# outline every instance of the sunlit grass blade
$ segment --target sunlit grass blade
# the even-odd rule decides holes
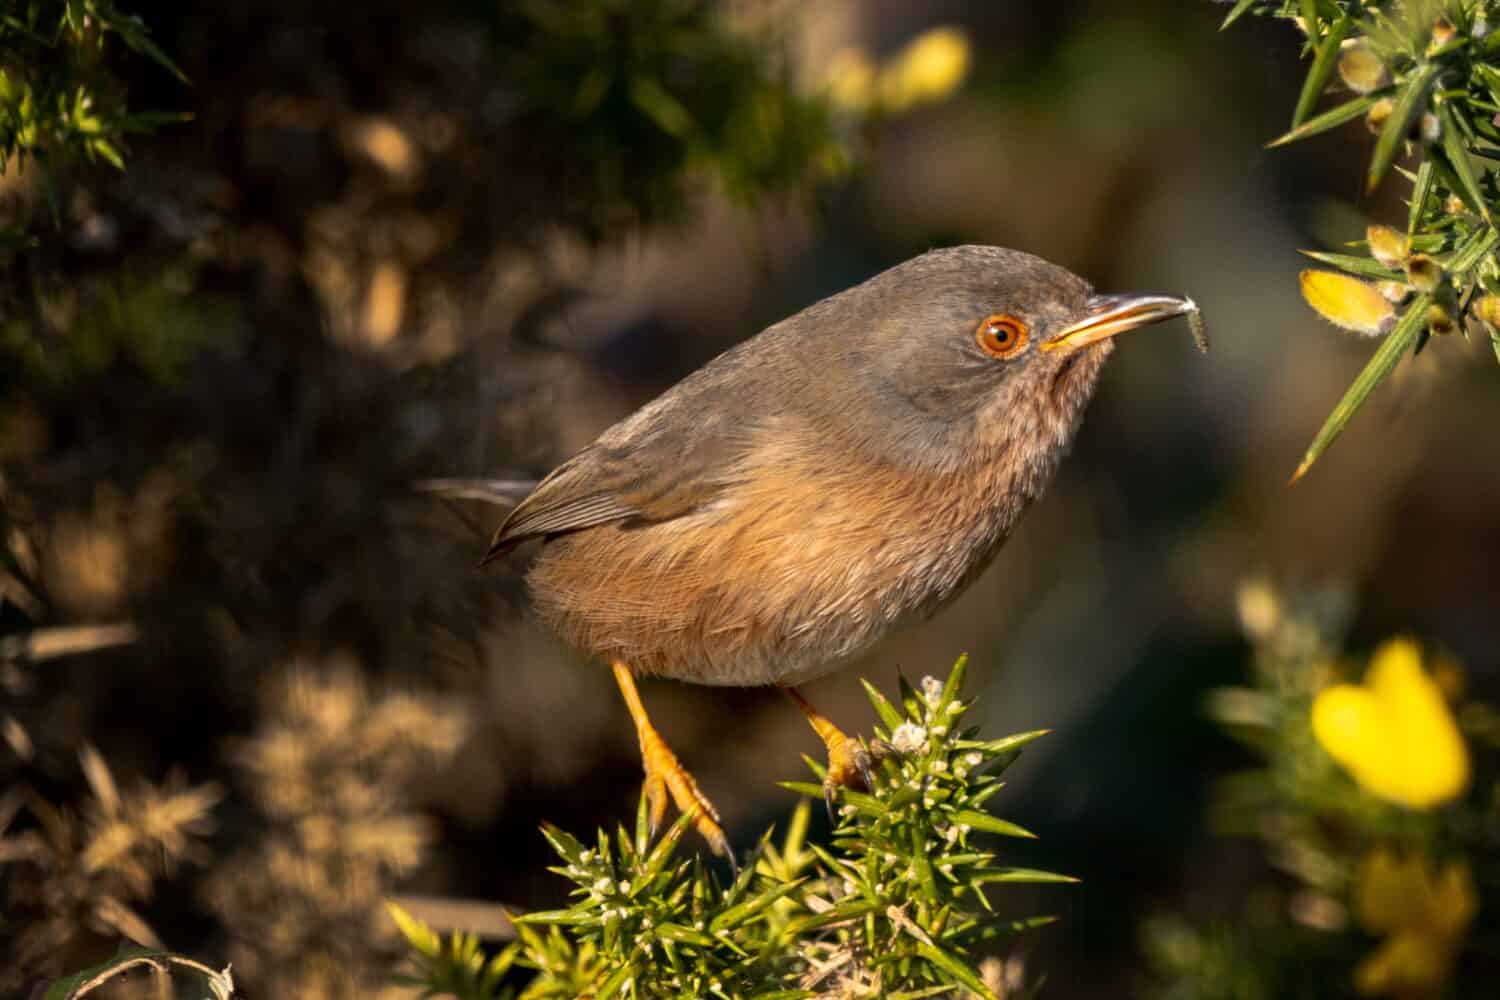
[[[1372,258],[1327,252],[1303,250],[1298,252],[1311,259],[1331,266],[1360,277],[1381,281],[1404,281],[1404,273],[1381,265]]]
[[[1220,26],[1220,31],[1229,27],[1251,8],[1255,0],[1238,0],[1225,17]]]
[[[1500,230],[1488,228],[1478,231],[1462,246],[1457,249],[1446,263],[1447,270],[1454,273],[1464,273],[1482,260],[1486,256],[1500,243]]]
[[[941,703],[946,704],[957,699],[961,693],[968,666],[968,654],[962,654],[958,658],[945,683],[941,696]]]
[[[1409,206],[1407,236],[1416,236],[1433,188],[1434,171],[1430,161],[1424,160],[1418,169],[1413,184],[1413,191]]]
[[[1292,124],[1294,129],[1303,124],[1326,87],[1337,63],[1341,43],[1348,34],[1352,23],[1348,14],[1344,14],[1334,21],[1318,47],[1317,54],[1305,80],[1293,115]]]
[[[1353,99],[1310,119],[1267,144],[1266,148],[1274,148],[1319,134],[1344,124],[1364,114],[1379,100],[1389,94],[1391,88],[1388,87]]]
[[[1434,155],[1441,154],[1443,163],[1451,174],[1450,185],[1468,207],[1489,222],[1490,212],[1465,146],[1457,113],[1447,104],[1439,108],[1442,131],[1442,145],[1440,150],[1433,150]]]
[[[861,677],[861,683],[864,688],[868,698],[881,721],[886,726],[888,734],[894,732],[904,721],[901,714],[878,689],[867,680]]]
[[[414,917],[394,901],[387,900],[385,904],[387,911],[403,937],[413,949],[428,957],[435,957],[441,952],[441,941],[437,934],[424,922]]]
[[[1336,406],[1311,444],[1289,482],[1294,483],[1300,479],[1340,434],[1377,386],[1391,374],[1403,355],[1415,342],[1424,325],[1428,307],[1434,298],[1431,294],[1421,294],[1412,300],[1390,333]]]
[[[1303,27],[1310,40],[1309,45],[1315,45],[1320,24],[1319,11],[1319,0],[1300,0]]]
[[[1003,936],[1012,936],[1052,924],[1057,922],[1058,918],[1053,914],[1019,919],[998,919],[987,924],[973,933],[972,939],[975,943]]]
[[[898,688],[903,708],[908,718],[914,721],[920,720],[922,716],[921,702],[916,693],[903,674],[898,674]]]
[[[1008,867],[980,872],[974,880],[980,883],[1002,882],[1035,884],[1050,883],[1066,883],[1071,884],[1081,882],[1078,878],[1042,870],[1025,868]]]
[[[975,994],[988,1000],[1000,1000],[996,995],[965,962],[934,944],[926,942],[918,942],[917,947],[918,953],[958,981]]]
[[[612,997],[619,993],[626,983],[636,972],[631,964],[622,964],[612,975],[601,984],[593,995],[602,999]]]
[[[971,827],[976,830],[1006,836],[1030,839],[1036,839],[1036,835],[1020,826],[989,814],[971,810],[956,812],[952,817],[955,822]]]
[[[1440,67],[1435,63],[1426,63],[1405,82],[1373,150],[1366,180],[1366,190],[1373,193],[1396,158],[1401,144],[1415,115],[1424,107],[1427,92]]]
[[[1017,734],[990,741],[961,741],[956,745],[961,749],[979,749],[989,754],[1003,754],[1022,747],[1039,738],[1052,733],[1051,729],[1039,729],[1023,733]]]
[[[572,835],[552,824],[544,822],[541,826],[541,832],[552,848],[571,865],[581,865],[581,857],[584,851],[583,845]]]
[[[804,879],[798,879],[794,881],[770,888],[758,896],[723,911],[716,916],[709,925],[710,930],[716,932],[743,922],[758,914],[802,886]]]

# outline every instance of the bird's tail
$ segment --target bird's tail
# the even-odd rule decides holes
[[[518,479],[458,478],[434,478],[416,481],[413,485],[416,490],[449,499],[478,501],[505,508],[512,508],[536,488],[538,481]]]
[[[539,485],[537,480],[473,478],[435,478],[416,481],[413,485],[417,491],[453,500],[477,501],[512,510]],[[492,543],[484,558],[478,563],[481,567],[496,559],[512,547],[514,543]]]

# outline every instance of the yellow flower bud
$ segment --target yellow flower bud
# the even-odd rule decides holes
[[[1385,124],[1394,108],[1394,101],[1390,98],[1382,98],[1374,103],[1366,113],[1365,122],[1368,130],[1373,134],[1378,136],[1383,131]]]
[[[1371,851],[1361,863],[1356,874],[1353,899],[1355,915],[1368,933],[1388,936],[1378,948],[1359,963],[1353,976],[1357,991],[1368,995],[1391,994],[1417,996],[1438,995],[1450,976],[1453,965],[1479,904],[1472,874],[1464,861],[1451,861],[1438,870],[1426,857],[1397,855],[1382,847]]]
[[[1241,583],[1236,595],[1237,610],[1242,628],[1251,639],[1263,641],[1276,629],[1282,618],[1282,613],[1280,597],[1272,586],[1262,578]]]
[[[1310,269],[1301,272],[1300,281],[1302,294],[1309,305],[1325,319],[1343,329],[1369,336],[1387,333],[1394,324],[1395,309],[1373,284],[1336,272]]]
[[[1387,74],[1385,65],[1364,38],[1347,40],[1343,43],[1338,63],[1338,71],[1342,80],[1349,89],[1361,95],[1380,88],[1386,82]]]
[[[1367,227],[1367,239],[1371,254],[1382,266],[1393,269],[1400,267],[1410,254],[1410,242],[1407,235],[1387,226],[1377,224]]]
[[[1410,285],[1419,292],[1425,293],[1435,291],[1444,276],[1443,267],[1433,258],[1424,254],[1414,254],[1405,261],[1404,266]]]
[[[1453,40],[1457,33],[1453,24],[1445,17],[1439,17],[1432,27],[1430,49],[1435,49]]]
[[[1451,334],[1457,331],[1457,325],[1452,316],[1444,306],[1434,303],[1428,307],[1426,318],[1429,330],[1434,335],[1442,336]]]
[[[1476,299],[1471,308],[1473,314],[1492,328],[1500,329],[1500,295],[1486,294]]]

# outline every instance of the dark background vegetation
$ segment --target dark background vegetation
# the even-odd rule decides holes
[[[67,167],[55,222],[33,172],[3,177],[9,205],[39,237],[5,264],[0,367],[0,499],[9,549],[0,630],[131,621],[133,645],[14,667],[3,698],[34,744],[29,758],[1,749],[0,780],[63,803],[85,795],[77,750],[91,742],[122,786],[177,771],[223,790],[203,856],[176,867],[137,908],[166,945],[210,960],[236,958],[249,986],[278,982],[316,940],[347,966],[366,962],[358,933],[276,930],[290,903],[233,883],[224,867],[260,866],[270,830],[308,825],[265,799],[285,763],[256,769],[288,669],[338,678],[328,703],[368,713],[387,690],[419,690],[409,719],[435,761],[359,771],[394,798],[369,812],[413,844],[374,865],[369,898],[395,889],[539,907],[558,902],[540,820],[582,831],[633,814],[639,779],[635,742],[607,675],[556,647],[526,616],[516,556],[482,572],[473,568],[497,512],[415,494],[410,484],[428,476],[535,476],[708,358],[782,316],[932,246],[971,241],[1023,248],[1075,269],[1103,289],[1191,293],[1207,314],[1215,350],[1200,358],[1183,331],[1157,329],[1121,345],[1060,479],[985,577],[959,603],[808,694],[848,728],[870,721],[856,680],[939,673],[968,650],[990,733],[1054,727],[1012,772],[1002,811],[1040,834],[1013,857],[1085,879],[1017,903],[1064,916],[1022,946],[1054,997],[1116,995],[1144,979],[1137,926],[1154,910],[1224,913],[1253,856],[1207,834],[1206,785],[1242,758],[1202,717],[1203,695],[1245,671],[1233,594],[1248,575],[1346,586],[1356,601],[1355,647],[1411,630],[1452,651],[1483,689],[1499,669],[1500,395],[1487,348],[1448,337],[1407,365],[1302,484],[1283,486],[1311,435],[1369,351],[1316,320],[1297,298],[1297,250],[1359,237],[1365,216],[1397,218],[1396,191],[1360,196],[1367,136],[1357,124],[1313,142],[1267,153],[1261,143],[1285,130],[1299,83],[1297,42],[1285,24],[1250,22],[1218,35],[1222,7],[1192,1],[737,4],[738,15],[785,33],[789,63],[760,67],[768,101],[788,114],[774,144],[712,123],[758,54],[715,33],[699,64],[723,69],[696,80],[709,139],[691,150],[612,96],[584,127],[553,112],[552,75],[572,84],[626,31],[651,32],[649,19],[623,16],[592,32],[554,4],[555,22],[503,2],[131,4],[191,83],[120,51],[109,67],[134,107],[191,110],[194,120],[131,139],[128,169]],[[646,701],[743,846],[791,808],[775,781],[798,776],[817,739],[774,692],[648,684]],[[814,89],[833,51],[856,44],[880,56],[942,22],[967,31],[975,56],[969,83],[949,102],[844,136],[854,168],[844,173],[821,114],[777,89],[780,77]],[[77,934],[46,960],[72,968],[114,950],[108,934]],[[302,874],[287,876],[286,898],[316,898]]]

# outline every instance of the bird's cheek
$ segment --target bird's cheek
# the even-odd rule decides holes
[[[1079,395],[1085,399],[1092,392],[1104,363],[1113,350],[1113,341],[1106,340],[1068,354],[1059,361],[1052,374],[1051,395],[1060,402],[1076,402]]]

